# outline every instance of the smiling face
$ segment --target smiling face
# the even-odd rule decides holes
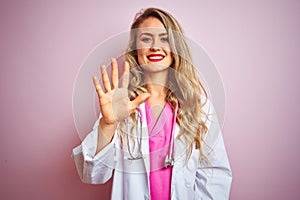
[[[139,26],[136,40],[136,44],[138,60],[139,65],[147,72],[158,72],[163,71],[167,69],[172,65],[173,61],[173,57],[170,51],[170,47],[168,39],[168,35],[167,31],[164,26],[160,20],[154,17],[149,17],[142,22]]]

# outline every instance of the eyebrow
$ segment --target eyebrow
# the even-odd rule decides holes
[[[154,36],[153,35],[152,33],[145,32],[143,33],[142,33],[138,36],[140,37],[144,35],[150,36]],[[159,36],[164,36],[169,34],[166,32],[164,33],[160,33]]]

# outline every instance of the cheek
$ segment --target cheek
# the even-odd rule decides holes
[[[173,62],[174,60],[174,59],[171,53],[170,55],[169,53],[167,61],[170,66]]]
[[[144,57],[145,53],[142,49],[138,49],[137,51],[138,63],[140,65],[145,64]]]

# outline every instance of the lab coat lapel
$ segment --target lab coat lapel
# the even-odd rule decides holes
[[[176,123],[175,129],[174,132],[174,149],[173,154],[174,162],[178,161],[186,155],[186,151],[185,147],[186,148],[183,142],[184,142],[184,138],[182,136],[181,140],[177,139],[178,134],[179,136],[180,129],[179,125]]]
[[[150,169],[150,165],[149,148],[149,141],[148,128],[147,124],[146,115],[145,103],[142,103],[139,107],[141,111],[142,123],[142,148],[143,158],[146,170],[149,175]]]
[[[150,162],[149,145],[149,139],[147,122],[146,115],[145,103],[142,103],[139,107],[141,112],[142,124],[142,150],[143,158],[145,169],[147,173],[148,193],[150,196]]]

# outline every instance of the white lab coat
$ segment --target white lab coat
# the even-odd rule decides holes
[[[129,156],[127,148],[121,149],[118,134],[116,133],[111,143],[95,155],[97,143],[97,131],[99,119],[97,120],[91,133],[83,140],[82,144],[73,149],[73,157],[80,177],[83,182],[93,184],[101,184],[106,182],[113,176],[113,180],[111,200],[135,200],[150,199],[149,176],[150,169],[148,136],[146,119],[143,117],[143,133],[142,148],[143,158],[136,160],[129,160]],[[217,117],[211,104],[207,103],[204,110],[209,113],[209,119],[205,121],[208,128],[208,132],[203,145],[203,152],[207,157],[211,164],[201,165],[199,161],[199,150],[194,149],[187,164],[185,163],[186,153],[183,143],[176,138],[179,132],[179,128],[176,124],[175,130],[174,155],[175,162],[172,170],[171,191],[171,200],[185,200],[200,199],[204,200],[208,199],[221,200],[229,199],[232,176],[230,167],[221,132]],[[141,104],[141,111],[145,114],[145,105]],[[136,145],[134,150],[136,154],[138,145]]]

